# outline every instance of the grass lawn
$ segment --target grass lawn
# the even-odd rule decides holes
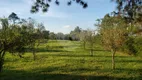
[[[20,58],[17,56],[11,56],[13,55],[7,53],[5,57],[5,62],[4,66],[3,71],[0,75],[0,80],[142,80],[142,57],[131,56],[126,54],[120,53],[117,52],[116,55],[115,59],[116,65],[116,70],[111,70],[111,54],[109,51],[105,51],[100,47],[96,45],[95,48],[94,55],[92,56],[91,57],[88,50],[83,50],[83,48],[80,43],[81,42],[75,41],[61,41],[57,40],[59,41],[50,41],[46,44],[42,44],[37,50],[36,58],[35,62],[31,53],[26,53],[22,56],[25,58]]]

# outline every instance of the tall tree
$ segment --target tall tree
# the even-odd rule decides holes
[[[45,30],[42,32],[43,34],[44,39],[49,39],[49,31]]]
[[[93,56],[93,49],[94,51],[93,47],[94,49],[95,36],[95,32],[92,30],[88,29],[87,32],[86,36],[87,34],[86,39],[89,47],[90,53],[90,55]]]
[[[18,53],[19,56],[22,57],[21,54],[25,52],[27,49],[27,47],[29,47],[33,50],[30,50],[34,52],[35,50],[35,44],[39,42],[37,41],[43,39],[42,34],[43,29],[44,31],[43,25],[39,25],[39,26],[36,30],[35,26],[36,27],[33,22],[32,20],[26,21],[25,23],[17,24],[9,24],[9,22],[7,18],[0,18],[1,27],[0,30],[0,70],[1,72],[3,67],[4,61],[4,57],[6,53],[7,52],[16,54],[14,53]]]
[[[77,28],[76,26],[74,30],[70,32],[70,37],[74,40],[79,40],[79,35],[81,31],[81,29],[78,25]]]
[[[60,40],[64,40],[64,36],[65,37],[63,33],[60,32],[56,34],[56,38]]]
[[[56,36],[54,32],[50,32],[49,35],[49,39],[54,40],[56,39]]]
[[[87,31],[86,30],[82,30],[79,35],[80,39],[80,40],[83,44],[83,48],[86,49],[85,46],[86,48],[87,38]]]
[[[135,24],[136,23],[141,23],[142,21],[142,0],[111,0],[117,3],[117,5],[118,13],[115,14],[117,14],[123,17],[124,17],[128,24],[129,23],[130,23],[130,27],[132,32],[133,27]]]
[[[13,23],[14,25],[17,19],[18,21],[19,19],[19,18],[16,13],[12,12],[9,16],[8,19],[12,21]]]
[[[118,16],[119,17],[110,16],[107,14],[102,20],[100,25],[99,27],[99,31],[101,35],[103,43],[105,48],[111,50],[112,56],[112,69],[115,69],[115,62],[114,57],[115,59],[115,54],[118,48],[120,48],[125,41],[125,37],[127,25],[125,22],[125,21],[122,17]]]
[[[17,46],[18,44],[19,46],[20,41],[19,40],[20,36],[19,35],[18,30],[14,29],[19,26],[12,27],[14,26],[12,25],[13,26],[9,25],[8,19],[6,18],[2,18],[0,20],[2,29],[1,27],[0,31],[0,72],[2,69],[2,67],[4,63],[4,58],[5,54],[8,50],[9,53],[12,49],[13,51],[13,48]]]

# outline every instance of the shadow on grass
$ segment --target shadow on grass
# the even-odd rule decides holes
[[[131,62],[140,63],[138,64],[142,63],[142,60],[115,60],[116,63],[133,63]],[[113,61],[111,60],[96,60],[91,62],[107,62],[111,63]]]
[[[112,62],[111,57],[112,59],[112,56],[107,56],[93,55],[95,56],[87,55],[78,55],[64,54],[48,54],[48,56],[62,57],[74,57],[75,58],[79,57],[83,58],[81,57],[88,58],[86,57],[91,58],[96,58],[94,57],[101,58],[111,58],[109,60],[95,60],[91,62],[110,62],[111,63]],[[142,60],[132,60],[128,59],[130,58],[130,55],[129,57],[127,56],[115,56],[115,62],[119,62],[126,63],[131,62],[142,63]],[[116,59],[121,58],[121,60],[118,60]],[[131,58],[132,57],[134,56],[131,56]]]
[[[101,50],[97,49],[99,50],[92,50],[95,51],[101,51],[106,52],[110,52],[110,50]]]
[[[105,58],[106,57],[111,58],[113,56],[107,56],[103,55],[105,56],[101,55],[81,55],[69,54],[50,54],[50,56],[65,57],[98,57]],[[130,58],[130,55],[129,57],[127,56],[115,56],[115,58]],[[132,55],[131,57],[133,57]]]
[[[76,45],[69,45],[71,46],[65,45],[67,46],[63,45],[62,46],[60,45],[56,46],[51,46],[53,49],[57,49],[66,48],[76,47]],[[50,45],[49,47],[50,48]],[[48,48],[48,47],[47,47],[47,48]]]
[[[122,76],[123,77],[108,76],[101,76],[97,75],[99,76],[93,75],[87,75],[71,74],[66,74],[58,73],[54,73],[50,72],[53,70],[54,72],[54,70],[58,70],[58,69],[53,67],[52,70],[51,68],[43,69],[42,70],[42,71],[33,72],[35,71],[29,71],[13,70],[6,70],[1,73],[0,74],[0,80],[141,80],[142,78],[142,76],[132,77],[131,76],[126,78]],[[133,70],[129,69],[119,69],[115,71],[113,71],[113,73],[120,72],[128,71],[130,72],[134,72]],[[50,71],[49,71],[46,70],[49,69]]]
[[[53,49],[49,50],[49,49],[42,48],[38,48],[37,50],[36,48],[36,52],[70,52],[66,50],[61,50],[55,49],[57,50]]]

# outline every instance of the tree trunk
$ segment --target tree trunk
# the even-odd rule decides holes
[[[0,72],[2,72],[3,65],[4,63],[4,59],[5,51],[1,51],[0,54]]]
[[[111,50],[112,54],[112,68],[114,71],[115,67],[115,59],[114,61],[115,53],[116,51],[113,49]]]
[[[93,56],[93,49],[90,49],[90,55]]]
[[[93,42],[91,42],[91,44],[90,55],[93,56]]]
[[[2,72],[2,71],[4,60],[3,58],[0,58],[0,72]]]
[[[84,51],[85,49],[85,44],[86,44],[84,40],[84,46],[83,44],[84,47]]]
[[[35,48],[34,50],[33,48],[33,60],[36,60]]]

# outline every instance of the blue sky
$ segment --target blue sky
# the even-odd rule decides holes
[[[59,32],[68,33],[72,30],[77,26],[81,27],[83,29],[88,29],[86,28],[95,29],[97,28],[94,25],[96,21],[96,19],[101,18],[106,14],[111,12],[115,10],[116,10],[116,4],[110,0],[83,0],[86,1],[88,4],[88,8],[84,9],[78,4],[74,3],[70,6],[67,6],[66,3],[67,0],[58,0],[60,1],[60,5],[58,6],[54,4],[54,2],[49,3],[51,4],[48,12],[46,13],[42,13],[41,11],[35,14],[31,14],[30,11],[31,5],[33,0],[1,0],[0,5],[0,17],[7,17],[10,13],[14,12],[21,18],[26,18],[31,17],[36,20],[36,21],[41,22],[44,24],[46,29],[56,33]]]

